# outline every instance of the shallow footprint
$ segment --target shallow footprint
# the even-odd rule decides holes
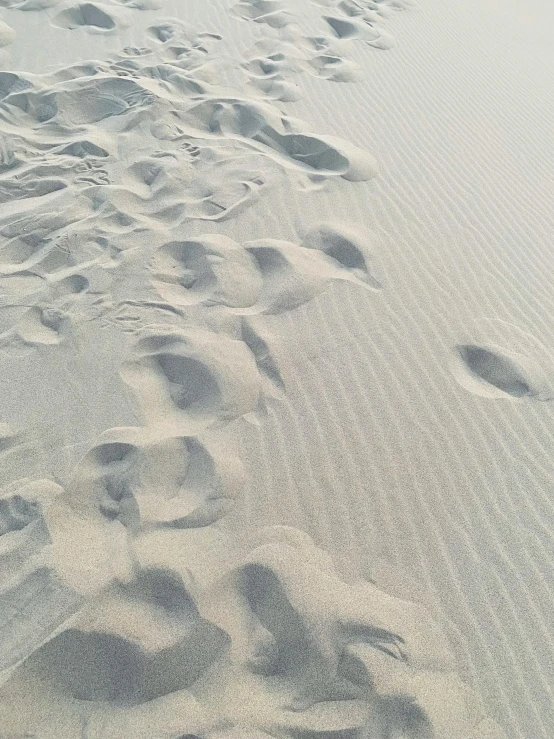
[[[480,346],[472,344],[460,344],[455,347],[453,371],[460,384],[475,394],[487,397],[501,397],[545,399],[541,381],[541,374],[539,369],[530,358],[493,345],[485,346]]]
[[[238,244],[225,236],[217,235],[206,235],[185,241],[176,241],[165,244],[155,254],[150,265],[153,276],[153,284],[160,295],[172,305],[183,306],[201,303],[226,305],[235,308],[252,306],[257,300],[262,286],[262,279],[254,259]]]
[[[386,31],[380,27],[379,28],[358,18],[351,18],[347,19],[330,16],[326,16],[325,19],[336,37],[340,39],[358,39],[375,48],[386,50],[394,46],[394,38]]]
[[[79,28],[84,28],[89,31],[98,32],[112,32],[116,30],[118,25],[118,17],[113,13],[113,9],[106,5],[87,3],[83,3],[62,11],[51,20],[51,24],[57,27],[71,30]]]
[[[363,71],[357,63],[332,54],[318,54],[311,59],[306,65],[309,72],[327,80],[338,82],[355,82],[363,79],[364,75]]]
[[[372,288],[378,290],[382,288],[382,284],[373,273],[370,263],[368,251],[367,238],[346,224],[323,224],[310,230],[303,239],[302,246],[311,249],[317,249],[325,254],[340,266],[345,272],[345,279],[347,274],[363,282]]]
[[[285,10],[281,0],[241,0],[230,10],[233,14],[246,20],[252,20],[258,23],[263,23],[269,25],[274,28],[283,28],[291,22],[290,14]]]
[[[293,243],[274,239],[263,239],[245,243],[245,248],[256,260],[263,282],[259,301],[249,311],[245,309],[244,313],[256,313],[277,314],[291,310],[311,300],[323,291],[329,282],[336,274],[336,270],[330,261],[313,250],[302,248]]]
[[[55,307],[47,305],[42,306],[37,305],[27,311],[21,318],[18,323],[17,330],[18,334],[25,343],[35,345],[53,345],[62,342],[69,329],[70,322],[68,316],[65,312]]]
[[[208,526],[223,516],[232,506],[245,481],[244,468],[240,461],[226,449],[192,437],[176,437],[160,438],[130,427],[130,429],[114,429],[101,437],[104,441],[120,439],[124,442],[134,440],[138,445],[131,465],[125,469],[124,487],[137,503],[141,529],[162,528],[184,529]]]

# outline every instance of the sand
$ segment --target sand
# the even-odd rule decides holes
[[[554,735],[553,498],[554,303],[551,280],[553,153],[551,141],[554,7],[546,0],[167,0],[0,0],[0,674],[0,738],[59,739],[550,739]]]

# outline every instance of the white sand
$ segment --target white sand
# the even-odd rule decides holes
[[[203,0],[0,0],[0,556],[0,736],[45,739],[316,739],[550,739],[554,736],[553,501],[554,300],[552,291],[554,6],[546,0]]]

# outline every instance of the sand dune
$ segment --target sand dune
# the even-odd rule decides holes
[[[548,739],[551,722],[551,465],[550,401],[554,398],[549,250],[550,62],[533,9],[498,9],[493,2],[446,3],[400,0],[102,0],[0,0],[0,355],[3,389],[0,420],[0,737],[32,736],[38,739],[234,739],[271,737],[301,739]]]

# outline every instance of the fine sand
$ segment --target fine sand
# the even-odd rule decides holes
[[[551,739],[554,735],[554,339],[553,242],[554,4],[542,0],[0,0],[0,556],[0,739]]]

